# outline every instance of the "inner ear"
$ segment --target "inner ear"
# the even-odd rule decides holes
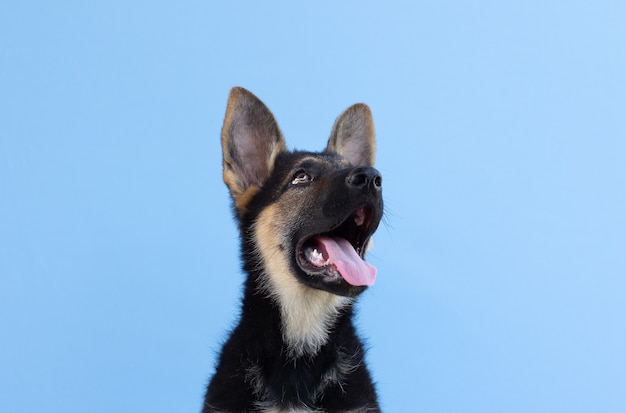
[[[223,166],[224,179],[237,205],[242,194],[252,187],[260,187],[270,175],[277,155],[281,152],[286,150],[284,139],[278,125],[269,109],[254,95],[245,89],[237,87],[232,89],[229,97],[226,114],[222,131]]]
[[[343,112],[336,121],[333,127],[326,150],[335,152],[339,154],[349,161],[353,166],[373,166],[375,161],[375,136],[373,120],[370,108],[366,104],[359,103],[350,107]]]

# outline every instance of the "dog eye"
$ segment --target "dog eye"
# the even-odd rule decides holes
[[[310,175],[303,171],[299,171],[294,177],[294,178],[291,183],[294,185],[305,184],[311,182],[313,179]]]

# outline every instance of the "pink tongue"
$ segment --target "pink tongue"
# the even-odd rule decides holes
[[[330,263],[334,265],[345,281],[354,286],[371,286],[375,283],[377,269],[372,265],[362,260],[350,243],[346,239],[338,237],[332,238],[325,236],[319,236],[317,240],[327,252]]]

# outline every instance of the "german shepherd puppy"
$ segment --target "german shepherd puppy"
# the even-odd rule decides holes
[[[231,194],[240,232],[243,267],[247,274],[239,323],[223,347],[215,373],[207,390],[202,412],[380,412],[376,392],[364,360],[364,349],[352,321],[354,300],[375,281],[376,268],[362,260],[383,213],[382,176],[373,166],[375,155],[374,127],[370,109],[364,104],[356,104],[347,109],[336,121],[324,152],[287,151],[284,139],[277,123],[268,108],[248,90],[235,87],[230,92],[221,138],[223,153],[223,178]]]

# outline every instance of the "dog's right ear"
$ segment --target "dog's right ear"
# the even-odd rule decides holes
[[[326,150],[335,152],[341,155],[345,158],[354,166],[374,166],[376,145],[375,141],[374,124],[370,108],[362,102],[351,106],[343,112],[335,122]]]
[[[223,178],[230,191],[237,214],[241,217],[245,211],[250,200],[259,190],[270,175],[277,155],[286,150],[285,142],[278,125],[269,109],[254,95],[246,89],[239,87],[235,87],[230,91],[221,138],[223,154]]]

